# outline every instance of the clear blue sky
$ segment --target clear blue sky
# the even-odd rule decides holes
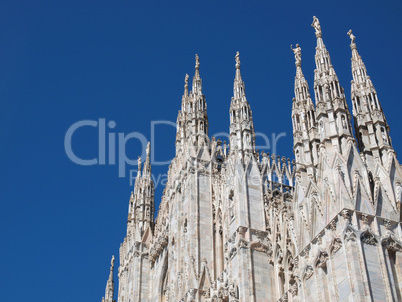
[[[137,130],[149,138],[151,121],[168,120],[175,122],[180,105],[185,72],[193,76],[195,52],[200,56],[204,91],[207,100],[211,134],[227,130],[229,125],[229,108],[234,76],[234,54],[240,51],[247,96],[252,108],[256,131],[268,134],[286,132],[278,147],[279,154],[292,158],[291,108],[295,70],[290,44],[301,44],[303,56],[303,69],[312,90],[313,80],[315,41],[314,31],[310,26],[314,14],[320,19],[325,43],[331,55],[333,64],[350,103],[350,41],[346,33],[352,27],[356,41],[377,91],[391,129],[391,135],[396,151],[402,152],[400,101],[402,63],[400,52],[402,48],[402,33],[401,2],[355,1],[149,1],[13,1],[0,1],[0,155],[1,165],[0,217],[2,270],[0,276],[0,296],[2,301],[26,302],[47,301],[51,302],[100,301],[108,275],[111,254],[118,256],[118,248],[125,235],[128,201],[131,189],[128,178],[119,178],[117,166],[79,166],[69,160],[64,150],[64,135],[72,124],[82,119],[116,121],[115,132],[129,133]],[[97,129],[88,127],[77,133],[73,141],[74,152],[88,159],[97,155]],[[173,157],[175,134],[173,128],[164,127],[157,132],[155,148],[157,160],[167,160]],[[127,155],[135,159],[140,153],[139,144],[134,141],[127,143]],[[167,172],[167,165],[153,168],[156,175]],[[156,200],[158,205],[163,187],[158,186]]]

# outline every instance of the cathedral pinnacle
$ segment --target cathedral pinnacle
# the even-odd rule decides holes
[[[195,56],[196,63],[195,66],[196,71],[200,70],[199,69],[200,64],[199,59],[199,57],[197,53]]]
[[[189,76],[190,75],[186,74],[185,79],[184,92],[184,96],[188,96],[188,82]]]
[[[296,78],[300,78],[304,76],[303,75],[301,67],[301,49],[299,45],[300,44],[296,44],[296,48],[293,48],[291,44],[291,49],[294,53],[295,57],[296,73]]]
[[[146,147],[146,158],[143,169],[143,177],[150,177],[151,173],[150,153],[150,143],[149,141]]]
[[[235,60],[236,64],[235,63],[236,71],[234,83],[234,99],[241,99],[245,94],[245,86],[241,76],[240,66],[241,66],[240,60],[240,56],[239,51],[237,51],[235,56]]]
[[[141,169],[142,161],[140,156],[139,156],[137,161],[138,165],[137,176],[137,178],[141,177]]]
[[[199,71],[200,63],[199,57],[196,53],[195,58],[195,74],[193,78],[192,89],[193,94],[202,94],[202,85]]]
[[[241,66],[240,59],[239,51],[237,51],[236,54],[235,59],[236,63],[235,68],[236,66],[236,78],[237,80],[241,79],[240,66]]]
[[[109,278],[107,282],[104,299],[103,297],[102,302],[115,302],[114,298],[113,300],[114,292],[114,284],[113,277],[114,265],[115,257],[113,256],[112,255],[111,264]]]
[[[301,49],[298,43],[294,49],[291,44],[291,49],[294,53],[295,57],[296,72],[295,81],[295,99],[298,101],[306,100],[309,99],[309,106],[311,102],[308,84],[303,74],[301,66]]]
[[[367,72],[367,69],[360,55],[359,55],[355,41],[356,38],[353,34],[351,29],[347,33],[351,40],[350,46],[352,51],[351,63],[352,67],[351,95],[353,106],[353,113],[356,119],[355,123],[356,133],[359,133],[358,142],[360,150],[368,156],[376,158],[382,161],[388,157],[387,153],[392,147],[391,141],[389,135],[389,128],[384,113],[380,104],[376,90]],[[376,111],[375,115],[372,114]]]
[[[347,33],[351,40],[351,44],[350,45],[352,52],[352,71],[353,79],[354,83],[358,84],[367,81],[368,76],[367,75],[367,71],[364,63],[362,59],[357,50],[357,47],[355,41],[356,37],[353,35],[352,30],[349,30],[348,33]],[[370,85],[371,87],[371,83],[369,83]]]
[[[113,278],[114,264],[115,258],[113,254],[111,261],[110,273],[109,278],[109,282],[113,282]]]

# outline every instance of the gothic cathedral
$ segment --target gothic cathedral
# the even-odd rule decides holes
[[[208,135],[207,103],[203,94],[197,55],[191,92],[186,75],[181,107],[177,119],[176,154],[169,167],[168,179],[156,218],[154,220],[154,185],[151,175],[150,148],[148,143],[145,163],[138,159],[139,170],[129,204],[126,237],[121,245],[117,302],[159,302],[212,301],[216,302],[307,301],[402,301],[402,237],[401,220],[402,170],[393,148],[388,125],[379,98],[355,43],[355,36],[349,31],[352,69],[351,96],[355,136],[352,128],[351,115],[341,86],[324,43],[319,20],[314,16],[313,26],[317,40],[314,79],[314,104],[301,65],[301,49],[298,44],[294,49],[296,70],[292,115],[295,160],[291,162],[273,154],[259,153],[255,148],[255,132],[251,108],[245,93],[245,85],[241,76],[239,52],[235,56],[236,66],[233,93],[230,106],[229,144]],[[113,259],[103,302],[114,302]]]

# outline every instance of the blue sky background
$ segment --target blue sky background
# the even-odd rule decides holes
[[[251,105],[256,131],[268,134],[286,132],[287,136],[279,141],[278,154],[293,158],[292,147],[291,108],[295,70],[290,44],[301,44],[303,56],[303,70],[312,90],[316,38],[310,25],[314,14],[320,19],[325,43],[330,52],[333,64],[350,103],[350,41],[346,33],[351,27],[356,37],[356,42],[376,88],[390,126],[395,150],[402,152],[401,126],[402,18],[401,2],[355,1],[141,1],[0,1],[0,222],[2,270],[0,276],[0,296],[2,301],[44,302],[100,301],[107,280],[111,254],[118,256],[118,248],[125,235],[128,201],[131,189],[128,177],[119,179],[117,166],[79,166],[70,161],[64,152],[64,134],[74,122],[85,119],[115,121],[117,125],[113,132],[129,133],[137,131],[150,138],[151,121],[168,120],[175,122],[180,105],[185,72],[194,75],[194,54],[199,53],[204,92],[207,100],[211,134],[228,130],[230,101],[234,76],[234,54],[240,52],[247,97]],[[97,129],[87,127],[78,132],[73,141],[74,151],[84,159],[97,156]],[[157,161],[173,158],[175,134],[173,127],[162,127],[157,131],[155,148]],[[139,143],[134,141],[127,143],[127,155],[134,159],[142,152]],[[168,166],[152,167],[155,174],[166,173]],[[157,186],[156,201],[158,206],[163,187]]]

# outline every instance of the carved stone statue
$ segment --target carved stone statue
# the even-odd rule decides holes
[[[348,34],[351,40],[351,43],[355,43],[354,42],[356,38],[353,34],[351,29],[350,29],[347,34]]]
[[[291,47],[291,48],[295,55],[295,62],[296,66],[301,66],[301,49],[299,45],[300,44],[296,44],[296,48],[292,48],[292,44]]]
[[[385,143],[389,143],[388,142],[387,136],[383,128],[381,128],[381,132],[382,138]]]
[[[240,68],[240,62],[239,51],[237,51],[236,54],[235,58],[236,64],[236,68]]]
[[[146,154],[148,158],[150,154],[150,144],[149,141],[146,147]]]
[[[320,23],[317,17],[315,16],[313,16],[313,22],[311,26],[315,29],[315,33],[317,37],[321,37],[322,32],[321,29]]]
[[[342,115],[341,120],[343,129],[347,129],[347,125],[346,120],[344,115]]]
[[[141,168],[141,157],[139,156],[137,161],[138,165],[138,171],[140,174]]]

